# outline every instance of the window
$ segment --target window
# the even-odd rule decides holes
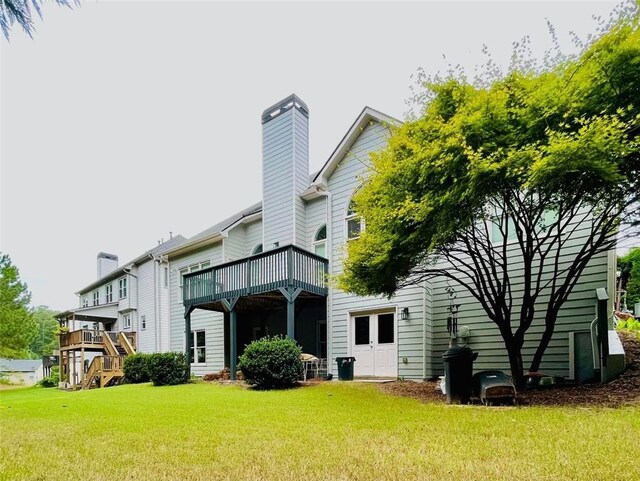
[[[140,318],[141,324],[141,328],[142,330],[146,330],[146,315],[142,315]]]
[[[346,221],[346,237],[348,241],[353,240],[359,238],[360,234],[364,229],[364,222],[363,218],[356,214],[353,200],[352,199],[347,210]]]
[[[119,280],[118,282],[119,286],[119,299],[123,299],[127,297],[127,278],[125,277],[120,279]]]
[[[81,305],[83,308],[88,307],[89,303],[87,296],[83,296],[81,301]]]
[[[263,244],[259,244],[253,249],[252,254],[253,255],[259,254],[263,252]]]
[[[198,263],[179,269],[179,295],[182,300],[182,294],[184,283],[184,275],[191,272],[196,272],[207,268],[211,265],[210,261],[205,261]]]
[[[506,240],[502,230],[504,230],[504,226],[500,225],[503,220],[502,216],[497,216],[490,220],[490,228],[491,242],[494,244],[502,244],[505,239],[507,243],[514,241],[517,237],[515,225],[511,217],[507,217],[507,223]]]
[[[113,286],[114,285],[110,284],[106,286],[105,287],[106,298],[105,299],[106,303],[110,303],[113,302]]]
[[[370,316],[360,316],[355,318],[355,345],[365,345],[370,343]]]
[[[191,354],[192,364],[201,364],[206,363],[206,339],[205,330],[199,331],[192,331],[190,334]]]
[[[131,327],[131,315],[129,314],[125,314],[122,318],[123,329],[130,329]]]
[[[314,249],[314,253],[322,257],[326,257],[326,224],[320,227],[316,233],[314,237],[314,243],[313,241]]]
[[[93,306],[98,306],[99,304],[99,291],[97,290],[95,291],[93,291]]]

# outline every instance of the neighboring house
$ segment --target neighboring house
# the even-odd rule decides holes
[[[127,336],[141,352],[184,351],[190,357],[192,373],[199,375],[231,367],[233,376],[237,359],[247,343],[266,335],[284,334],[295,338],[305,352],[327,360],[328,371],[336,373],[336,356],[355,356],[355,375],[422,380],[442,374],[441,354],[449,346],[446,328],[449,300],[444,279],[402,289],[392,298],[355,296],[331,287],[328,278],[341,272],[347,243],[355,240],[366,226],[352,207],[352,197],[366,175],[371,153],[385,148],[392,127],[400,122],[369,107],[363,109],[318,173],[309,175],[308,142],[308,107],[294,94],[266,109],[262,116],[262,152],[263,200],[187,239],[174,239],[119,268],[107,254],[98,260],[108,267],[96,282],[79,291],[81,306],[58,317],[72,329],[136,332]],[[611,287],[616,257],[604,254],[593,260],[560,314],[554,337],[540,369],[552,375],[573,376],[573,332],[588,333],[596,309],[595,288]],[[459,324],[468,328],[464,341],[479,354],[476,368],[510,369],[506,352],[497,328],[469,295],[458,288]],[[524,347],[525,364],[530,360],[541,332],[542,319],[537,319]],[[66,380],[73,379],[69,366],[78,366],[78,345],[61,349],[62,364],[67,366]],[[579,230],[566,244],[569,250],[585,240]]]
[[[148,251],[122,266],[118,266],[118,256],[99,252],[97,259],[97,280],[79,291],[79,307],[57,314],[57,320],[70,332],[60,335],[60,362],[62,379],[69,388],[91,384],[103,372],[99,385],[118,380],[121,376],[123,357],[134,352],[165,352],[169,350],[169,266],[165,253],[186,240],[178,235]]]
[[[34,385],[43,378],[42,360],[24,360],[0,359],[0,380],[15,385],[19,385],[30,386]]]
[[[328,285],[324,273],[339,274],[347,242],[357,238],[365,223],[351,208],[351,198],[366,175],[371,153],[384,147],[395,119],[368,107],[362,111],[319,172],[309,177],[308,146],[308,107],[294,94],[264,111],[262,118],[263,134],[263,201],[206,230],[167,252],[171,267],[171,350],[181,351],[186,348],[185,332],[190,332],[188,353],[193,361],[191,371],[198,375],[231,366],[248,342],[267,334],[287,334],[296,338],[304,351],[328,359],[329,372],[336,371],[335,357],[355,356],[355,375],[425,380],[442,373],[441,355],[448,346],[446,323],[449,303],[445,279],[399,290],[394,298],[360,297],[342,292]],[[608,286],[613,273],[611,257],[605,254],[594,259],[559,317],[556,333],[540,368],[550,374],[570,376],[570,332],[587,331],[596,311],[595,289]],[[477,368],[510,369],[499,331],[470,296],[458,289],[459,323],[470,328],[464,342],[479,353]],[[534,326],[523,351],[526,364],[532,355],[541,330]],[[567,244],[568,250],[584,240],[579,231]]]

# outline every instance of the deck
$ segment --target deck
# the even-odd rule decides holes
[[[326,296],[328,291],[327,278],[328,260],[293,245],[278,248],[242,259],[215,266],[192,273],[185,274],[182,290],[184,307],[214,303],[225,299],[278,293],[280,288],[295,288],[315,296]]]

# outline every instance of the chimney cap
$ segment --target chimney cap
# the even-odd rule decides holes
[[[99,252],[97,255],[98,260],[99,259],[101,258],[113,260],[117,261],[118,260],[118,256],[116,255],[103,252]]]
[[[271,106],[264,110],[262,114],[262,124],[266,123],[283,113],[295,107],[308,118],[309,116],[309,107],[295,94],[291,94],[291,95]]]

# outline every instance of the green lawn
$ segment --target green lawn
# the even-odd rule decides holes
[[[374,385],[334,382],[289,391],[263,392],[205,383],[171,387],[135,385],[71,393],[50,389],[23,389],[0,392],[0,480],[127,480],[296,479],[493,480],[640,480],[637,444],[640,437],[640,409],[528,408],[493,408],[432,405],[380,393]]]

